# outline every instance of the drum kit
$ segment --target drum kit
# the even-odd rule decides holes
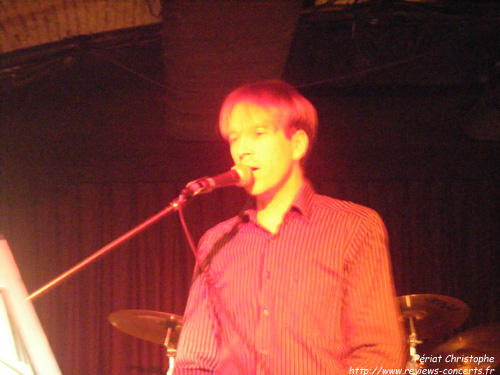
[[[455,374],[473,374],[494,375],[494,370],[500,363],[500,323],[475,327],[460,333],[448,339],[466,320],[470,311],[469,307],[463,302],[453,297],[431,294],[414,294],[396,297],[401,311],[401,319],[404,325],[408,339],[409,357],[406,367],[409,373],[420,374],[423,368],[427,369],[427,373],[445,373],[441,370],[447,369],[446,373]],[[168,375],[173,371],[178,342],[183,322],[183,317],[177,315],[161,312],[142,310],[120,310],[110,314],[108,319],[114,327],[130,335],[165,347],[169,363]],[[419,344],[443,341],[428,353],[419,354],[417,348]]]
[[[465,321],[469,315],[470,309],[464,302],[452,297],[430,294],[414,294],[398,297],[397,299],[401,312],[401,317],[404,324],[408,340],[409,355],[406,367],[409,373],[424,373],[421,369],[427,369],[426,373],[469,374],[491,374],[500,362],[500,324],[495,324],[476,327],[454,336],[447,340]],[[438,343],[442,341],[446,341],[435,348],[429,347],[429,353],[419,354],[417,350],[418,345],[426,343]],[[491,371],[477,371],[486,368]]]
[[[178,341],[182,325],[183,317],[176,315],[162,312],[142,310],[121,310],[111,313],[107,318],[113,326],[128,334],[152,343],[163,345],[166,350],[166,354],[169,362],[167,375],[171,375],[174,367]]]

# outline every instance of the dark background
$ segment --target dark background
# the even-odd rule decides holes
[[[497,6],[437,8],[423,11],[418,7],[387,7],[383,1],[376,7],[358,7],[355,12],[302,12],[281,74],[316,105],[320,118],[320,132],[307,172],[318,192],[370,206],[382,215],[390,236],[395,282],[398,295],[437,294],[458,298],[470,307],[469,319],[457,331],[499,321],[499,208],[498,199],[499,173],[499,38]],[[0,232],[7,238],[29,292],[34,291],[86,257],[165,207],[189,180],[226,171],[232,165],[226,144],[216,135],[216,112],[224,94],[242,81],[280,76],[263,70],[233,75],[217,87],[205,86],[202,99],[193,101],[198,114],[172,110],[172,104],[181,101],[173,89],[164,25],[155,25],[122,32],[77,39],[36,51],[36,64],[25,68],[25,74],[2,81],[0,156]],[[167,364],[161,346],[128,336],[110,326],[106,319],[111,312],[123,309],[162,311],[182,315],[194,262],[176,214],[156,224],[33,302],[64,374],[115,374],[164,373]],[[185,210],[188,226],[196,241],[207,228],[237,212],[245,194],[234,187],[195,198]],[[215,63],[213,71],[226,71],[232,67]],[[256,64],[246,56],[237,67]],[[429,338],[427,345],[443,339]],[[444,323],[452,317],[439,317]]]

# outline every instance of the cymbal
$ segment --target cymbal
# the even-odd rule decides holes
[[[107,318],[113,326],[130,335],[154,343],[167,346],[167,351],[171,352],[176,350],[177,345],[181,329],[183,317],[168,313],[144,310],[121,310],[111,313]]]
[[[437,364],[441,368],[485,368],[489,366],[493,368],[500,364],[500,322],[495,324],[485,325],[475,327],[458,334],[443,344],[437,347],[431,354],[435,357],[441,355],[443,359]],[[483,359],[480,362],[479,358]]]
[[[413,323],[416,334],[419,339],[424,339],[433,337],[444,334],[449,334],[464,323],[468,316],[470,311],[469,307],[463,302],[455,298],[446,296],[430,294],[415,294],[396,297],[409,334],[412,330],[409,324]]]

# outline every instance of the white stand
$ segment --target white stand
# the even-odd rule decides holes
[[[0,374],[5,375],[62,375],[51,350],[48,342],[32,303],[28,299],[28,294],[6,240],[0,234],[0,369]]]

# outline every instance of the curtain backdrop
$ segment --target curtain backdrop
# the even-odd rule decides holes
[[[51,290],[34,299],[34,303],[57,360],[64,374],[128,374],[165,373],[168,366],[162,346],[130,336],[112,327],[107,318],[110,313],[124,309],[140,309],[183,314],[194,262],[177,215],[173,214],[157,223]],[[448,295],[464,301],[472,310],[464,328],[499,320],[497,239],[499,227],[497,197],[497,184],[491,181],[447,181],[438,179],[429,181],[387,181],[383,182],[339,181],[315,181],[316,189],[321,193],[367,205],[377,210],[385,220],[391,240],[391,250],[396,287],[399,295],[426,293]],[[181,185],[165,183],[90,183],[74,185],[11,187],[0,201],[0,230],[8,241],[29,292],[32,292],[159,211],[178,195]],[[185,210],[186,221],[195,241],[207,229],[216,223],[235,214],[246,198],[240,189],[228,188],[194,198]]]

